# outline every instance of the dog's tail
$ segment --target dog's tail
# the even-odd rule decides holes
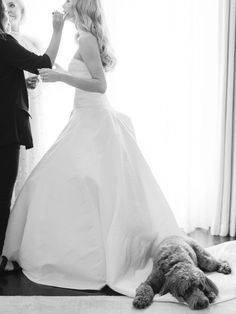
[[[142,309],[147,307],[152,303],[154,296],[154,292],[151,286],[145,283],[142,283],[136,290],[136,294],[134,299],[133,302],[133,306],[138,309]]]

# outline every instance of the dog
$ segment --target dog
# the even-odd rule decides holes
[[[148,277],[136,290],[136,294],[133,302],[133,306],[138,309],[142,309],[148,307],[152,302],[155,294],[164,295],[170,292],[178,301],[187,303],[191,309],[203,309],[208,307],[215,299],[219,292],[217,287],[214,282],[205,275],[204,271],[209,272],[216,271],[220,273],[227,274],[231,274],[231,267],[227,261],[217,260],[190,237],[172,236],[163,240],[157,247],[154,253],[153,260],[153,266],[151,274]]]

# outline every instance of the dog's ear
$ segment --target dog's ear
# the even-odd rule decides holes
[[[178,288],[178,292],[179,290],[180,295],[184,295],[186,292],[188,288],[190,288],[193,282],[193,280],[190,275],[186,273],[185,276],[182,276],[182,280],[184,277],[184,280],[179,281]]]
[[[165,276],[164,278],[164,282],[161,289],[159,293],[160,295],[164,295],[170,292],[171,294],[171,291],[175,291],[176,290],[176,286],[178,283],[176,273],[177,275],[178,269],[178,265],[174,265]]]
[[[168,279],[166,279],[163,284],[161,289],[159,293],[160,296],[167,294],[169,291],[169,283]]]
[[[207,290],[211,290],[216,294],[214,295],[218,295],[219,291],[217,287],[213,281],[206,276],[205,275],[205,280],[206,288]]]

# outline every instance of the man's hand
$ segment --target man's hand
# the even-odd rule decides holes
[[[33,76],[28,78],[24,81],[26,81],[26,85],[28,89],[35,89],[37,86],[39,82],[39,80],[38,76]]]

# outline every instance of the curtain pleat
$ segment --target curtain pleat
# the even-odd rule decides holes
[[[220,13],[222,17],[220,25],[221,29],[220,33],[221,37],[219,42],[221,43],[220,60],[220,66],[219,99],[222,109],[222,127],[220,172],[218,206],[211,228],[211,234],[218,235],[224,236],[228,235],[235,236],[236,210],[236,161],[235,130],[236,132],[235,123],[236,119],[235,114],[235,74],[236,56],[235,52],[236,16],[236,1],[234,0],[221,1]]]

